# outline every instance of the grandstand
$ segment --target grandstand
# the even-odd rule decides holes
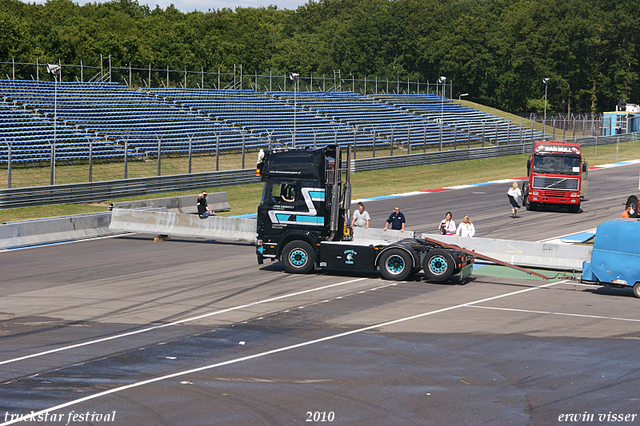
[[[56,160],[87,161],[90,143],[94,159],[117,161],[127,157],[144,158],[157,155],[159,144],[162,155],[206,154],[273,147],[293,146],[302,147],[334,143],[362,148],[399,146],[410,152],[433,146],[452,146],[483,142],[500,144],[542,138],[540,133],[432,94],[400,95],[361,95],[351,92],[257,92],[246,90],[191,89],[172,88],[139,90],[116,83],[51,82],[16,80],[0,80],[0,164],[8,161],[8,145],[11,144],[11,161],[25,164],[49,161],[55,140]]]
[[[429,117],[423,117],[411,111],[403,110],[379,101],[374,97],[355,94],[351,92],[309,92],[298,94],[287,92],[273,92],[272,95],[291,101],[293,96],[298,96],[301,104],[310,111],[320,114],[366,132],[379,135],[396,144],[402,144],[409,151],[417,147],[424,148],[428,145],[452,144],[463,140],[471,142],[477,142],[477,136],[471,141],[467,132],[457,131],[451,126],[440,126],[437,121]],[[431,95],[417,95],[422,97]]]
[[[519,141],[544,138],[542,132],[526,128],[520,124],[512,122],[472,108],[436,95],[398,95],[393,94],[389,95],[373,95],[372,97],[396,108],[412,112],[430,120],[442,121],[446,126],[461,129],[465,129],[477,138],[484,140],[489,139],[495,144],[506,144],[511,143],[515,140]]]

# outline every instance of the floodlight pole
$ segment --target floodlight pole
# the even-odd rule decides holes
[[[446,78],[445,76],[441,76],[438,80],[439,83],[442,84],[442,91],[441,110],[440,131],[440,151],[442,151],[443,128],[444,124],[443,117],[444,101],[444,97],[446,82]]]
[[[296,121],[297,99],[297,84],[299,80],[299,73],[292,73],[290,74],[290,78],[294,83],[294,119],[293,138],[292,143],[294,149],[296,145]]]
[[[54,74],[54,132],[53,144],[52,157],[52,162],[51,181],[51,185],[55,185],[55,150],[57,142],[57,77],[55,73]]]
[[[8,185],[8,189],[11,189],[11,181],[12,169],[11,171],[12,163],[12,144],[5,139],[5,142],[8,148],[8,159],[7,168],[8,176],[7,180]]]
[[[47,64],[47,71],[54,76],[54,135],[52,148],[51,155],[51,169],[50,184],[55,186],[55,151],[57,140],[57,77],[59,76],[61,69],[61,65],[55,65]]]
[[[547,100],[547,91],[548,83],[550,80],[550,78],[543,78],[543,80],[542,80],[545,85],[545,100],[544,109],[543,126],[542,130],[543,136],[543,140],[546,139],[545,127],[546,121]]]

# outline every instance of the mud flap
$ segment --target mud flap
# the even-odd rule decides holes
[[[460,279],[464,279],[467,277],[472,275],[473,265],[473,263],[470,263],[468,264],[460,270]]]

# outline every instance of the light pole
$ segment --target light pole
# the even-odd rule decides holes
[[[8,151],[7,152],[8,156],[7,157],[7,161],[8,181],[8,186],[7,184],[8,189],[11,189],[11,176],[12,172],[11,168],[12,164],[12,144],[8,142],[5,137],[5,143],[7,146]]]
[[[543,134],[543,140],[546,139],[545,127],[546,121],[547,100],[547,91],[548,83],[550,80],[550,78],[543,78],[542,81],[545,85],[545,100],[544,109],[543,126],[542,130]]]
[[[60,65],[51,64],[47,64],[47,71],[54,76],[54,137],[51,156],[51,167],[50,184],[53,185],[55,184],[55,151],[57,139],[57,77],[60,75],[61,67]]]
[[[446,80],[446,76],[440,76],[438,79],[438,84],[439,82],[442,86],[441,114],[440,129],[440,151],[442,151],[443,128],[444,123],[443,120],[444,98]]]
[[[290,74],[290,78],[294,83],[294,119],[293,138],[292,143],[293,141],[293,148],[295,148],[296,143],[295,138],[296,140],[296,121],[297,99],[297,85],[299,78],[299,73],[292,73]]]

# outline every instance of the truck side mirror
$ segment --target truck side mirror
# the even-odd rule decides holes
[[[531,163],[531,159],[529,158],[527,161],[527,176],[531,175],[530,174]]]
[[[582,172],[587,172],[588,170],[588,164],[587,162],[583,162],[582,165]]]

